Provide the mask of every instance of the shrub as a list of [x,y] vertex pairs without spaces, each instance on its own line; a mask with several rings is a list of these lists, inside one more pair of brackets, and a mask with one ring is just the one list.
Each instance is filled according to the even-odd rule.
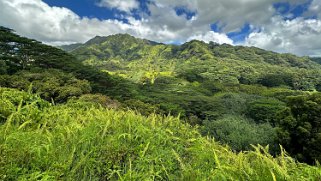
[[237,151],[248,150],[252,148],[251,144],[256,145],[258,144],[263,145],[269,145],[273,148],[277,147],[276,146],[276,133],[273,127],[267,123],[263,124],[257,124],[243,117],[237,116],[226,116],[222,118],[214,121],[205,121],[203,127],[201,131],[204,135],[208,135],[225,144],[228,144],[232,149]]

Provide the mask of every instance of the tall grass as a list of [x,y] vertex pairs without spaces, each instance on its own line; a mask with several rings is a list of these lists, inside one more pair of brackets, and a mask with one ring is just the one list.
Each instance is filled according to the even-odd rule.
[[298,163],[284,152],[279,156],[275,158],[268,154],[267,148],[259,146],[254,146],[255,150],[246,152],[234,153],[227,147],[221,145],[212,139],[202,137],[195,128],[183,123],[176,117],[162,117],[155,115],[144,117],[131,111],[122,111],[99,108],[80,102],[75,102],[62,105],[51,105],[34,95],[9,89],[0,89],[0,114],[3,120],[0,126],[0,180],[270,180],[321,180],[321,167]]

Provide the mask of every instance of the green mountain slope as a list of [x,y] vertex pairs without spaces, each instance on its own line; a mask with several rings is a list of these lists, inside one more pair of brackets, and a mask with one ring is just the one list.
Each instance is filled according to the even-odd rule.
[[[275,155],[280,153],[279,144],[283,145],[292,156],[300,161],[315,165],[321,158],[320,146],[321,142],[320,135],[321,125],[319,117],[321,113],[320,91],[321,87],[320,65],[305,57],[298,57],[288,54],[278,54],[251,47],[237,47],[212,43],[207,44],[196,40],[180,45],[166,45],[140,39],[127,35],[115,35],[107,37],[97,37],[78,47],[72,51],[72,55],[61,50],[30,39],[18,36],[9,29],[0,27],[0,86],[20,89],[38,94],[44,99],[62,107],[67,102],[85,102],[90,105],[128,110],[134,110],[145,116],[156,114],[166,116],[171,115],[179,117],[182,122],[186,122],[192,125],[197,125],[197,129],[205,136],[213,137],[223,143],[229,145],[236,153],[252,149],[251,144],[270,145],[270,152]],[[16,115],[15,110],[20,110],[19,105],[16,109],[11,102],[5,101],[1,108],[4,112],[1,119],[5,125],[12,120],[7,117]],[[28,112],[21,121],[30,121]]]
[[[179,45],[169,45],[153,43],[149,41],[136,38],[129,35],[120,34],[106,37],[96,37],[71,52],[75,56],[86,65],[97,67],[102,71],[110,74],[119,76],[133,83],[137,86],[136,92],[122,101],[129,107],[147,115],[153,111],[160,114],[180,115],[182,119],[193,125],[201,125],[202,134],[213,136],[223,142],[231,145],[234,150],[239,151],[249,149],[251,143],[266,145],[270,143],[273,153],[278,152],[277,145],[282,143],[290,153],[301,161],[312,163],[321,159],[317,156],[320,152],[315,146],[321,142],[318,138],[319,118],[297,118],[296,103],[290,99],[300,100],[304,97],[301,104],[309,107],[308,100],[312,99],[315,105],[319,105],[318,99],[310,98],[310,94],[321,90],[321,65],[307,57],[299,57],[289,54],[281,54],[252,47],[233,46],[225,44],[221,45],[211,42],[207,44],[201,41],[195,40]],[[319,113],[318,106],[313,109],[300,109],[300,114],[315,115],[315,112]],[[253,138],[253,133],[258,135]]]
[[[321,66],[311,60],[307,57],[299,57],[289,54],[280,54],[253,47],[232,46],[227,44],[219,45],[212,42],[208,44],[200,41],[194,40],[181,45],[171,45],[159,44],[145,40],[135,38],[129,35],[120,34],[106,37],[96,37],[71,52],[87,65],[92,65],[98,67],[103,70],[120,75],[137,83],[144,83],[149,80],[152,84],[157,79],[163,76],[178,77],[191,82],[193,81],[208,80],[231,84],[260,84],[271,87],[283,85],[288,86],[292,89],[301,90],[314,90],[320,83],[319,75]],[[274,81],[267,80],[276,75],[280,77]]]
[[[118,92],[120,92],[117,86],[122,83],[126,83],[126,80],[116,77],[107,74],[94,67],[84,65],[81,61],[77,60],[74,56],[60,49],[43,44],[35,40],[22,37],[14,33],[14,31],[0,26],[0,66],[1,64],[0,74],[6,74],[10,75],[19,74],[20,71],[39,73],[51,69],[56,69],[68,74],[70,73],[78,79],[82,80],[85,79],[89,81],[94,93],[95,92],[110,94],[113,92],[117,95]],[[2,82],[2,86],[10,84],[8,83]],[[22,86],[12,86],[16,88],[22,88]],[[127,89],[124,85],[122,89]]]
[[0,176],[0,180],[270,180],[317,180],[321,178],[321,168],[298,163],[284,153],[275,158],[267,153],[266,148],[256,146],[254,151],[235,153],[211,139],[201,137],[197,130],[173,117],[162,117],[155,115],[147,117],[137,115],[130,111],[121,111],[98,108],[86,102],[73,101],[63,105],[54,106],[34,95],[16,90],[0,88]]
[[65,51],[70,52],[68,51],[73,51],[74,50],[82,45],[81,43],[77,43],[73,44],[67,45],[58,46],[58,48],[63,49]]
[[312,57],[311,60],[317,63],[321,64],[321,57]]

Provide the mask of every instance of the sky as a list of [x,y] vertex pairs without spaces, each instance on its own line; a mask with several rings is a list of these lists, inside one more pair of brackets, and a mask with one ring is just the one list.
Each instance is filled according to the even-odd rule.
[[225,43],[233,45],[253,46],[282,53],[291,53],[301,56],[321,56],[321,0],[0,0],[0,26],[4,26],[15,30],[17,34],[38,40],[51,45],[59,45],[75,43],[83,43],[96,36],[106,36],[119,33],[127,33],[139,38],[143,38],[159,42],[171,44],[180,44],[195,39],[207,42],[213,41],[221,44]]

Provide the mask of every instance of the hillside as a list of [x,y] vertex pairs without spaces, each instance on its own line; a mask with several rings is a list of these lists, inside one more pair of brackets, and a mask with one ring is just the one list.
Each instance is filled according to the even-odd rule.
[[201,137],[196,129],[174,117],[163,117],[156,115],[145,117],[136,114],[131,111],[123,111],[103,108],[87,102],[79,101],[71,101],[66,104],[55,106],[33,94],[12,89],[0,88],[0,168],[0,180],[7,180],[301,180],[317,180],[321,178],[321,168],[298,163],[284,153],[275,158],[268,154],[266,148],[260,146],[254,147],[255,151],[235,153],[228,148],[220,145],[212,139]]
[[[193,125],[201,125],[201,132],[205,135],[213,136],[222,142],[227,144],[237,151],[251,149],[250,144],[270,145],[272,154],[279,152],[277,147],[280,143],[301,161],[311,163],[320,158],[310,148],[318,152],[313,147],[321,141],[318,137],[320,122],[317,118],[311,118],[299,120],[295,101],[290,101],[290,99],[301,101],[302,107],[309,103],[305,101],[312,101],[316,105],[312,108],[300,108],[299,114],[311,114],[315,115],[312,111],[320,112],[319,107],[320,103],[317,98],[309,97],[312,92],[321,91],[321,65],[307,57],[300,57],[290,54],[281,54],[253,47],[232,46],[227,44],[207,43],[195,40],[179,45],[173,45],[159,44],[124,34],[119,34],[106,37],[96,37],[70,52],[86,65],[96,67],[109,74],[119,76],[135,84],[138,89],[124,101],[127,106],[147,115],[154,112],[161,114],[179,115],[187,122]],[[284,119],[291,120],[288,124]],[[316,137],[318,141],[312,142]],[[319,98],[319,93],[314,96]]]
[[[279,54],[252,47],[244,47],[206,43],[194,40],[179,46],[162,44],[137,38],[124,34],[115,35],[107,37],[96,37],[84,44],[75,47],[71,54],[61,50],[15,34],[13,30],[0,27],[0,87],[12,88],[27,91],[38,95],[43,99],[58,107],[70,106],[69,102],[85,102],[96,107],[116,109],[126,116],[126,111],[132,110],[146,117],[156,114],[160,117],[177,116],[180,121],[195,127],[202,136],[209,137],[229,146],[235,153],[254,150],[251,145],[269,145],[269,152],[275,156],[281,154],[280,143],[295,160],[316,166],[321,159],[321,141],[320,134],[321,122],[319,117],[321,113],[320,74],[320,65],[312,61],[307,57],[299,57],[288,54]],[[11,120],[10,116],[14,116],[13,110],[20,110],[19,105],[16,109],[10,102],[4,100],[3,112],[1,118],[4,124]],[[29,118],[27,113],[21,121],[27,124],[35,118]],[[42,111],[36,111],[40,118]],[[78,121],[70,117],[71,122]],[[84,114],[76,112],[76,116]]]
[[83,44],[79,43],[76,43],[74,44],[66,45],[58,46],[58,48],[62,49],[68,52],[74,50]]
[[312,57],[311,60],[317,63],[321,64],[321,57]]
[[[263,84],[267,86],[274,86],[285,85],[297,90],[312,90],[317,88],[320,83],[318,79],[319,72],[321,66],[311,60],[307,57],[299,57],[289,54],[280,54],[253,47],[232,46],[226,44],[220,45],[212,42],[208,44],[200,41],[194,40],[181,45],[171,45],[159,44],[145,40],[140,39],[124,34],[119,34],[106,37],[96,37],[75,49],[71,52],[87,65],[92,65],[109,72],[118,74],[130,79],[137,83],[142,83],[145,81],[154,81],[164,76],[178,77],[190,81],[200,81],[198,80],[191,80],[191,76],[223,83],[236,84]],[[280,75],[279,82],[262,82],[262,79],[266,79],[274,75]],[[193,74],[186,77],[186,72]]]
[[[54,69],[58,70],[63,74],[71,74],[80,80],[85,80],[89,81],[93,92],[98,93],[114,90],[115,95],[119,92],[118,88],[119,84],[128,82],[118,77],[114,77],[102,72],[95,67],[83,65],[83,62],[77,60],[74,56],[54,47],[43,44],[35,40],[26,38],[15,34],[13,30],[0,26],[0,66],[1,64],[0,74],[13,76],[22,72],[26,72],[22,74],[33,73],[42,73],[47,70]],[[3,77],[2,80],[1,85],[22,89],[26,89],[29,85],[25,85],[23,78],[25,76],[19,76],[13,79],[16,81],[11,80],[7,77]],[[24,78],[34,80],[39,78],[34,78],[30,75]]]

